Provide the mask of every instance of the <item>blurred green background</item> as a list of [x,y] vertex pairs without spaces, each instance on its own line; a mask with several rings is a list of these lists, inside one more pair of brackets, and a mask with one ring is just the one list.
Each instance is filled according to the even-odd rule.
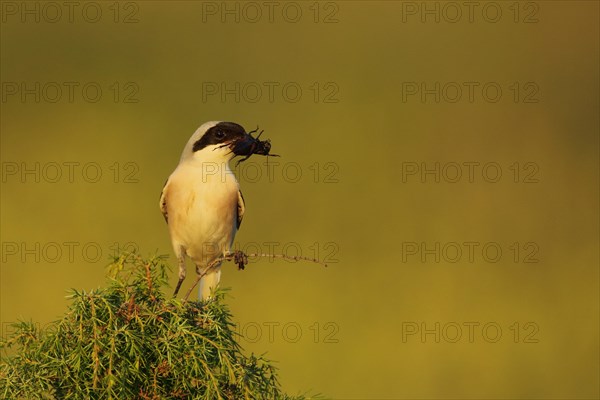
[[[1,226],[2,255],[0,308],[3,334],[11,332],[8,324],[21,318],[45,324],[63,314],[68,288],[90,289],[105,285],[105,266],[116,245],[138,247],[142,254],[172,254],[166,225],[158,209],[158,196],[191,133],[206,120],[230,120],[251,129],[260,124],[280,158],[269,158],[273,174],[269,178],[264,158],[255,156],[237,169],[248,210],[236,241],[242,249],[295,253],[329,259],[330,266],[262,260],[239,273],[233,265],[225,265],[221,285],[231,288],[230,302],[246,349],[277,360],[284,389],[291,393],[311,390],[333,398],[599,398],[598,153],[599,111],[599,6],[592,1],[480,2],[471,11],[462,3],[428,2],[174,2],[78,3],[73,9],[36,2],[2,2],[1,49],[1,155],[2,159]],[[439,176],[420,173],[439,165]],[[192,282],[193,268],[189,266],[185,290]],[[466,162],[475,166],[472,180]],[[458,164],[463,176],[454,180]]]

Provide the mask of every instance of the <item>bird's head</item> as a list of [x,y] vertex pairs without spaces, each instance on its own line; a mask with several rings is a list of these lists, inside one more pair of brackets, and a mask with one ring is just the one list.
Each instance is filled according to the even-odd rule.
[[249,156],[253,154],[269,155],[270,141],[261,141],[255,138],[240,125],[232,122],[212,121],[203,124],[196,130],[189,140],[184,149],[180,161],[186,161],[197,160],[203,162],[209,161],[218,162],[227,162],[236,156]]

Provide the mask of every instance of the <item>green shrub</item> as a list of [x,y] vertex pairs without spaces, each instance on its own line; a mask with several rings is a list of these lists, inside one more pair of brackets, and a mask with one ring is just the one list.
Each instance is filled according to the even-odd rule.
[[2,361],[0,365],[0,398],[13,399],[39,399],[43,398],[72,399],[104,398],[126,399],[290,399],[281,391],[274,366],[261,357],[243,355],[228,307],[223,301],[224,293],[219,291],[212,300],[205,302],[183,301],[166,297],[160,289],[166,285],[166,265],[162,256],[146,260],[135,254],[123,254],[115,259],[109,268],[110,283],[108,288],[84,292],[73,290],[70,296],[71,304],[63,318],[44,330],[39,330],[31,323],[22,322],[14,325],[15,331],[10,337],[2,341]]

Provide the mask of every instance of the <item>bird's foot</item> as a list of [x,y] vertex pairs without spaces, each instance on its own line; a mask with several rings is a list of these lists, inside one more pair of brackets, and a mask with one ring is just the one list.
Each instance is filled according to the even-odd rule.
[[246,265],[248,264],[248,257],[244,252],[237,250],[231,254],[232,256],[233,261],[237,264],[239,270],[244,270]]

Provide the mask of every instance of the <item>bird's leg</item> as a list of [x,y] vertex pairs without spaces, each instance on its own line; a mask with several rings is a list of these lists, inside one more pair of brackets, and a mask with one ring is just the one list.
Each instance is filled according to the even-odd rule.
[[179,279],[174,292],[173,297],[176,297],[180,288],[182,283],[186,276],[185,258],[185,254],[182,250],[178,257],[179,271]]

